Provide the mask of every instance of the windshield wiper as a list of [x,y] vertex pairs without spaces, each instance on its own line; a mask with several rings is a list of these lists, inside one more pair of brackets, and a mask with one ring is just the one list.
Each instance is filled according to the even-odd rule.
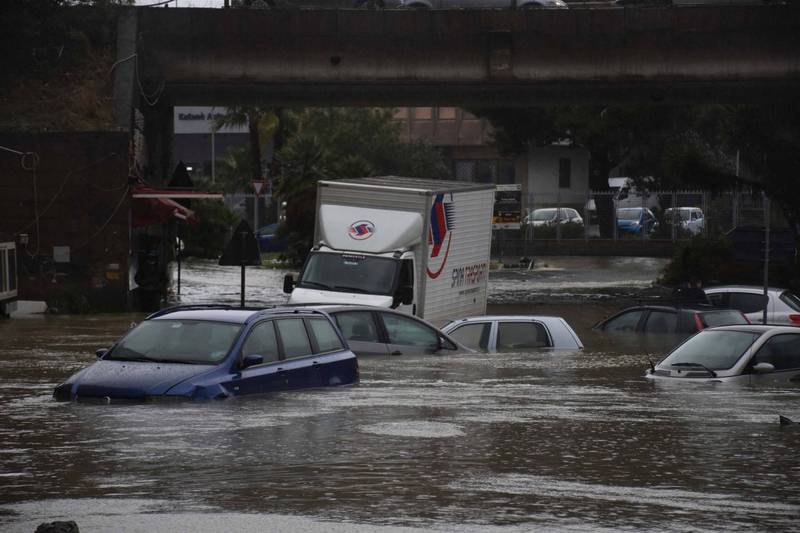
[[306,286],[310,286],[325,289],[331,289],[332,287],[326,284],[318,282],[305,280],[303,280],[299,282],[298,286],[302,287]]
[[674,363],[669,366],[676,367],[682,367],[680,366],[689,367],[699,367],[703,369],[709,373],[713,377],[718,377],[715,371],[711,369],[700,363],[694,362],[683,362],[679,363]]
[[346,286],[340,285],[336,285],[330,288],[344,290],[346,291],[360,293],[369,293],[369,291],[365,290],[365,289],[357,287]]

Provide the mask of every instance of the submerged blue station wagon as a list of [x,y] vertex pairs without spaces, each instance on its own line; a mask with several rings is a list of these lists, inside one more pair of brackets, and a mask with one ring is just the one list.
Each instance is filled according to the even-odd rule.
[[359,380],[358,361],[327,312],[306,308],[245,309],[226,306],[180,306],[153,313],[108,349],[97,351],[99,360],[75,374],[54,390],[54,399],[62,401],[97,398],[109,401],[115,399],[145,399],[157,397],[183,397],[195,399],[216,399],[245,394],[263,393],[293,389],[354,384]]

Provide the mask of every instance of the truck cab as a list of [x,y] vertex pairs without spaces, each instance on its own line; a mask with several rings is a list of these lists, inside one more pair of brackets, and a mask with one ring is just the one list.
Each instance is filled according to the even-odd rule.
[[299,304],[341,303],[345,302],[399,309],[410,314],[416,314],[415,298],[415,261],[413,252],[399,250],[394,252],[378,254],[350,252],[343,252],[320,244],[311,251],[297,281],[288,273],[284,280],[284,291],[291,294],[290,303]]

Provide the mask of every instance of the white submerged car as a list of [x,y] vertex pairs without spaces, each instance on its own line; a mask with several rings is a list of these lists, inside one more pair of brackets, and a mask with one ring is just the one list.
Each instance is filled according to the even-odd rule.
[[734,382],[754,384],[800,383],[800,331],[794,326],[736,325],[706,329],[691,337],[676,348],[663,360],[648,371],[645,377],[655,380],[694,382]]
[[447,324],[440,330],[457,342],[471,349],[487,352],[517,352],[545,348],[571,350],[583,349],[583,344],[575,332],[563,318],[550,316],[512,315],[487,315],[458,319]]

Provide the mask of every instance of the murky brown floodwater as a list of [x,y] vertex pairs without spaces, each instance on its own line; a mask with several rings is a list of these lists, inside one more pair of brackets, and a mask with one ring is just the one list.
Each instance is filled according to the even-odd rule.
[[[545,283],[546,275],[493,277],[493,302],[530,301],[523,304],[495,303],[490,311],[565,315],[581,336],[587,350],[577,353],[534,353],[361,360],[362,382],[358,387],[297,392],[208,403],[191,402],[105,405],[55,403],[49,398],[54,385],[93,360],[93,349],[111,344],[139,315],[57,316],[0,321],[0,530],[31,532],[40,522],[73,518],[84,531],[387,531],[432,530],[454,531],[603,530],[716,531],[796,530],[800,511],[800,429],[778,427],[778,413],[800,420],[800,388],[760,389],[722,384],[702,386],[656,386],[643,379],[646,351],[663,352],[671,341],[633,340],[617,345],[590,330],[590,325],[618,307],[614,295],[575,294],[588,288],[579,281]],[[227,271],[202,263],[184,270],[183,298],[190,301],[212,300],[214,291],[227,292],[229,301],[238,302],[238,273],[230,283]],[[248,301],[280,301],[280,271],[259,270],[247,279],[272,288],[248,290]],[[618,289],[623,293],[639,283],[634,279]]]

